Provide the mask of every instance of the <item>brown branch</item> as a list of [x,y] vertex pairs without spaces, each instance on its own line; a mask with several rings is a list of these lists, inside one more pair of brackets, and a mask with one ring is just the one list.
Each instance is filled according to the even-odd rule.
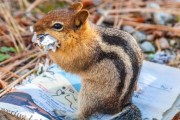
[[14,81],[13,82],[3,89],[2,90],[1,94],[0,92],[0,97],[1,97],[8,92],[16,85],[22,81],[22,80],[36,70],[34,69],[33,69],[21,77]]
[[23,57],[28,56],[31,54],[36,53],[34,52],[38,52],[38,49],[37,49],[30,51],[19,54],[14,57],[12,57],[0,63],[0,66],[4,65],[10,62],[15,61],[15,60]]
[[179,17],[180,13],[179,10],[174,11],[176,10],[174,10],[161,8],[162,9],[154,9],[150,8],[152,9],[148,8],[124,8],[120,10],[110,10],[109,12],[110,14],[119,13],[127,13],[134,12],[149,13],[161,13],[159,12],[163,13],[161,12],[166,13],[167,13],[175,15],[178,15]]
[[11,74],[11,76],[19,78],[20,76],[12,72],[5,68],[0,67],[0,71],[3,72]]
[[27,8],[26,12],[29,12],[33,9],[39,4],[44,1],[42,0],[35,0],[34,3],[33,3]]

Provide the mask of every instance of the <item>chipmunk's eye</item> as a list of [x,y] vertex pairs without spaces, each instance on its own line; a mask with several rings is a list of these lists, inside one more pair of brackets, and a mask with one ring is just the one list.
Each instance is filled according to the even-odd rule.
[[63,29],[63,25],[60,23],[56,23],[51,27],[54,29],[58,31],[61,31]]

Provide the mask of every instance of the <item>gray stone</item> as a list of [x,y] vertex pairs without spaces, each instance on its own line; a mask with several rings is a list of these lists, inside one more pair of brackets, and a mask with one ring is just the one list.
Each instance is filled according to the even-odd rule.
[[168,63],[169,62],[174,59],[175,59],[175,55],[176,56],[174,52],[170,51],[159,51],[161,52],[157,52],[154,57],[155,58],[151,59],[152,62],[156,62],[162,64]]
[[138,31],[137,31],[133,33],[133,37],[138,41],[136,42],[141,42],[145,40],[146,40],[147,37],[145,33]]
[[171,41],[170,39],[170,44],[171,46],[175,46],[176,42],[177,44],[176,40],[172,39]]
[[[149,14],[147,15],[152,15],[153,17],[153,19],[154,23],[162,25],[164,25],[168,23],[174,19],[174,16],[170,14],[166,13],[162,13],[164,12],[160,13]],[[148,6],[145,7],[155,9],[160,9],[160,5],[156,3],[152,2],[146,5]]]
[[180,38],[173,38],[169,40],[171,46],[175,48],[180,48],[179,45],[180,47]]
[[123,30],[129,33],[132,33],[136,31],[132,26],[131,26],[125,25],[127,26],[123,26]]
[[145,52],[155,52],[155,48],[151,42],[146,41],[144,42],[143,42],[140,46],[144,53]]
[[160,8],[160,5],[156,3],[152,2],[146,5],[148,6],[145,7],[149,8],[153,8],[158,9]]
[[160,46],[162,49],[166,49],[170,47],[170,46],[167,39],[165,38],[160,38],[158,41]]
[[153,34],[149,34],[148,36],[147,34],[147,40],[149,41],[153,41],[155,37]]
[[25,69],[17,74],[20,76],[21,76],[25,74],[30,71],[29,69]]
[[93,0],[93,2],[95,5],[99,5],[102,1],[103,0]]
[[174,16],[170,14],[166,13],[155,13],[153,16],[153,21],[157,24],[164,25],[170,22],[174,19]]

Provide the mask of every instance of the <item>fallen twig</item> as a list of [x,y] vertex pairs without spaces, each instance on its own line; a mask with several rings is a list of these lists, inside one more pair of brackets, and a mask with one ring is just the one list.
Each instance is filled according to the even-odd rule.
[[27,8],[26,12],[29,12],[33,9],[39,4],[44,1],[42,0],[35,0],[34,3],[33,3]]
[[35,68],[31,70],[27,73],[16,80],[11,83],[3,89],[0,91],[1,93],[0,92],[0,97],[1,97],[8,92],[16,85],[19,83],[26,77],[35,71]]
[[164,8],[158,9],[154,9],[150,8],[152,9],[148,8],[125,8],[121,10],[110,10],[109,12],[110,14],[119,13],[129,13],[134,12],[149,13],[163,13],[161,12],[165,13],[169,13],[174,15],[178,15],[179,17],[180,13],[179,11],[178,13],[179,10],[165,9]]
[[27,56],[36,52],[38,52],[38,49],[34,49],[34,50],[29,51],[19,54],[14,57],[12,57],[0,63],[0,66],[4,65],[8,63],[16,60],[17,59]]

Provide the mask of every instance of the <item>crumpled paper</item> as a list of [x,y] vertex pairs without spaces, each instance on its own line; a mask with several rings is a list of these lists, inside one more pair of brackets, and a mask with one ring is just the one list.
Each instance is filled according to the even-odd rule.
[[[34,34],[32,38],[32,42],[35,43],[36,43],[40,46],[42,46],[45,51],[46,51],[52,50],[54,53],[59,46],[57,39],[56,39],[50,35],[48,34],[44,34],[41,36],[39,37],[45,37],[41,40],[37,37],[37,33],[35,31]],[[33,32],[33,28],[31,27],[30,26],[30,31]]]

